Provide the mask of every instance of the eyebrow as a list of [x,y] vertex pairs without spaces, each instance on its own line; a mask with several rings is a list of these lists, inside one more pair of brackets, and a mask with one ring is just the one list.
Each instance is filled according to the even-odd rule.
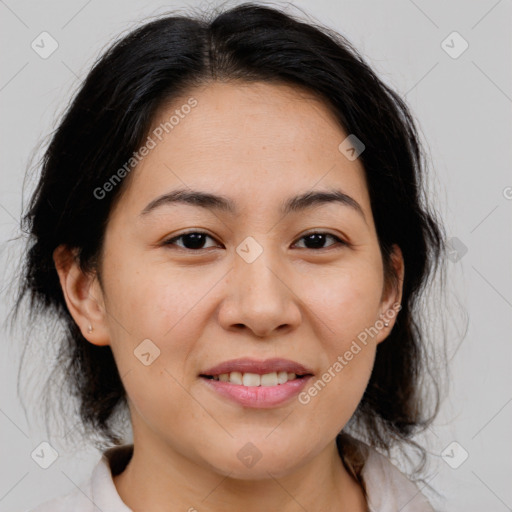
[[[200,207],[210,210],[214,210],[226,212],[232,215],[236,215],[238,211],[236,204],[233,200],[227,197],[206,192],[187,189],[178,189],[155,198],[140,212],[139,217],[145,216],[151,212],[164,205],[180,203]],[[350,207],[366,220],[364,212],[359,203],[341,190],[332,189],[327,191],[309,191],[290,198],[282,203],[280,211],[283,216],[292,213],[306,210],[313,207],[331,203],[335,203]]]

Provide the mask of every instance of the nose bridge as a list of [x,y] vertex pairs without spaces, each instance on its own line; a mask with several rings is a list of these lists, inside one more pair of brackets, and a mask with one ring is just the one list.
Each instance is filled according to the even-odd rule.
[[[275,276],[281,267],[276,250],[271,248],[267,243],[265,247],[253,237],[247,237],[236,249],[237,254],[234,265],[234,279],[241,285],[238,287],[239,299],[246,302],[262,302],[260,308],[265,308],[265,301],[282,301],[284,292],[282,282]],[[277,306],[274,302],[273,307]]]

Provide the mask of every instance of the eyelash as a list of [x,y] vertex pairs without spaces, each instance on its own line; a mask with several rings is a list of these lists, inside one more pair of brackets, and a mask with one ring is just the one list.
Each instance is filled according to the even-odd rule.
[[[172,243],[190,234],[196,234],[205,235],[210,238],[214,240],[212,236],[205,232],[201,231],[190,231],[169,239],[163,242],[163,246],[171,246],[176,244]],[[297,240],[302,240],[302,239],[315,234],[326,235],[336,240],[340,246],[347,246],[351,245],[340,238],[330,233],[319,231],[314,231],[305,234]],[[334,245],[317,249],[302,248],[316,252],[329,249],[336,246],[338,244],[332,244]],[[206,249],[205,248],[195,249],[189,249],[185,247],[177,246],[183,250],[193,252],[198,252]]]

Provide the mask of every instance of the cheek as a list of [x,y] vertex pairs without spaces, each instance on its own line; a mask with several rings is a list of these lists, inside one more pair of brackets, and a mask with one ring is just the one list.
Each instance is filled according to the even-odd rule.
[[123,382],[130,402],[130,408],[135,409],[137,414],[153,431],[168,430],[176,432],[186,430],[188,435],[192,436],[199,435],[204,425],[205,419],[204,412],[192,398],[186,386],[182,385],[182,379],[180,375],[175,375],[174,368],[169,368],[165,360],[161,357],[148,367],[140,366],[127,374]]
[[[177,338],[179,333],[184,331],[191,337],[190,325],[199,327],[199,323],[189,322],[192,316],[198,321],[197,310],[210,291],[222,277],[223,270],[210,271],[181,267],[164,262],[149,264],[141,257],[133,256],[120,258],[119,263],[111,264],[105,273],[108,278],[106,286],[111,312],[109,323],[115,327],[117,322],[132,338],[141,339],[148,338],[168,343]],[[186,332],[183,321],[186,317],[187,328]]]
[[190,378],[197,372],[192,354],[208,320],[204,307],[208,302],[208,293],[223,276],[204,272],[200,275],[187,269],[170,269],[164,265],[137,265],[134,256],[120,260],[119,265],[106,265],[108,280],[105,285],[109,305],[107,317],[111,336],[111,345],[118,369],[129,398],[143,417],[158,417],[161,411],[169,411],[169,422],[190,409],[190,397],[178,383],[188,386]]
[[318,417],[333,418],[333,422],[347,421],[356,409],[370,378],[375,358],[376,345],[373,341],[375,323],[379,317],[379,308],[383,282],[379,262],[359,260],[357,265],[347,265],[328,276],[309,280],[307,286],[303,284],[296,295],[309,298],[307,304],[312,313],[312,321],[318,330],[315,335],[322,345],[322,372],[304,392],[302,403],[314,408]]
[[330,345],[341,349],[347,341],[375,323],[379,315],[383,281],[382,270],[375,258],[367,259],[359,258],[359,260],[349,262],[332,269],[327,273],[320,273],[309,272],[309,279],[298,278],[294,286],[294,291],[323,323],[325,330],[322,336],[318,333],[320,339],[330,338]]
[[362,341],[361,333],[365,334],[364,327],[361,331],[362,320],[351,319],[347,316],[346,326],[341,325],[335,333],[330,333],[324,337],[322,350],[324,363],[320,372],[310,382],[299,397],[299,402],[306,408],[308,417],[314,417],[326,423],[323,428],[328,428],[334,436],[350,419],[356,410],[367,386],[372,372],[375,358],[376,346],[369,336]]
[[205,313],[203,299],[212,285],[209,279],[197,280],[196,285],[191,285],[190,279],[182,276],[180,280],[171,275],[165,283],[160,274],[155,275],[148,271],[135,274],[131,280],[118,280],[118,287],[113,286],[112,295],[116,297],[116,321],[111,321],[112,332],[112,349],[131,407],[149,428],[163,436],[167,430],[192,440],[204,434],[203,428],[208,419],[203,410],[191,397],[189,390],[191,380],[196,373],[193,353],[204,329]]

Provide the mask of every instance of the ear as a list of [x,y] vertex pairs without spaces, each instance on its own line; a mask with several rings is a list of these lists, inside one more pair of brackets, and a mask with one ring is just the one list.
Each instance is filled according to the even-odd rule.
[[[98,346],[109,345],[110,341],[107,326],[103,292],[96,274],[86,274],[80,268],[74,251],[62,244],[53,251],[53,258],[59,278],[64,297],[69,311],[85,338],[91,343]],[[90,324],[93,328],[91,332],[87,332]]]
[[[381,300],[380,315],[378,319],[382,322],[382,326],[379,321],[379,332],[375,339],[376,344],[385,340],[391,331],[396,321],[396,318],[401,308],[401,303],[404,278],[404,262],[401,248],[397,245],[393,243],[391,257],[391,264],[394,271],[394,276],[390,279],[386,279]],[[386,328],[384,321],[389,324]]]

